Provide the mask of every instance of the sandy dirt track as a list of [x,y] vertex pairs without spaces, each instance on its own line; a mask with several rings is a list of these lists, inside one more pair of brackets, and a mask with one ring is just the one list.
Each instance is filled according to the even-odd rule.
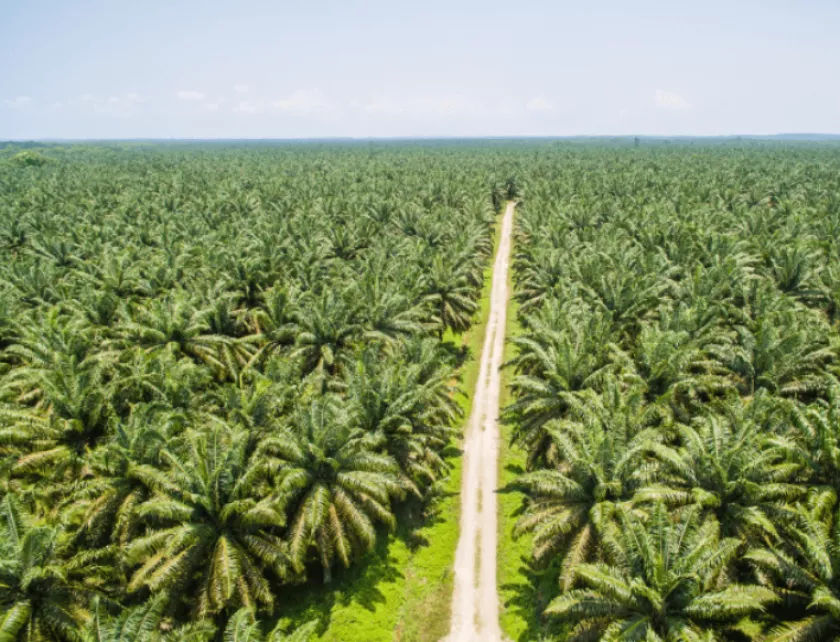
[[508,294],[507,279],[510,256],[514,203],[507,205],[502,221],[501,234],[493,269],[490,307],[473,404],[463,443],[464,455],[461,500],[460,534],[455,559],[455,582],[453,596],[451,633],[445,640],[449,642],[500,642],[502,637],[499,621],[499,608],[497,588],[497,498],[499,435],[498,423],[501,383],[499,370],[503,362]]

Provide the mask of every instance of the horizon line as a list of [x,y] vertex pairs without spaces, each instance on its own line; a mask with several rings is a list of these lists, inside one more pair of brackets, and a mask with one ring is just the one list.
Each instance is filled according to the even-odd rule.
[[770,134],[705,134],[701,135],[685,134],[662,135],[656,134],[584,134],[562,135],[421,135],[375,136],[323,136],[289,137],[160,137],[153,136],[143,137],[56,137],[30,138],[0,138],[0,144],[17,143],[74,143],[97,142],[258,142],[275,142],[386,141],[432,141],[449,140],[453,141],[506,140],[544,140],[621,139],[680,140],[700,140],[741,139],[760,140],[784,138],[798,140],[823,139],[840,141],[840,133],[802,132],[781,132]]

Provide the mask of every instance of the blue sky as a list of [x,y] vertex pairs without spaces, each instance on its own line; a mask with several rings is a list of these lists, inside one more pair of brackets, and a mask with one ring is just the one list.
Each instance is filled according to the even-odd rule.
[[38,138],[419,136],[676,134],[697,135],[803,132],[840,133],[840,0],[761,1],[529,0],[438,1],[214,0],[0,0],[0,139]]

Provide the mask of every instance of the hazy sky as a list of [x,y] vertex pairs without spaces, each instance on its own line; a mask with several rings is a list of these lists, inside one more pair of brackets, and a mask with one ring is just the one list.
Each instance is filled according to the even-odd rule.
[[751,134],[789,132],[840,133],[840,0],[761,1],[611,0],[406,1],[246,0],[0,0],[0,138],[257,137],[658,134]]

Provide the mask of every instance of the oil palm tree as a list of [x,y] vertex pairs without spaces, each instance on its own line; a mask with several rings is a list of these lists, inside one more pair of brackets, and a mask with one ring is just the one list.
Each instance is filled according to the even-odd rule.
[[167,465],[158,476],[147,478],[156,492],[136,509],[137,516],[148,528],[147,533],[131,542],[126,550],[127,560],[136,567],[127,586],[130,592],[146,587],[154,594],[165,592],[172,601],[189,598],[196,616],[208,617],[243,606],[272,605],[274,600],[269,577],[286,578],[289,571],[289,559],[285,544],[279,535],[285,519],[277,498],[270,488],[270,471],[265,462],[255,457],[249,457],[247,433],[219,426],[187,434],[182,455],[165,450],[160,455]]
[[832,640],[840,636],[840,557],[840,536],[836,505],[836,497],[833,493],[813,492],[807,502],[797,507],[796,513],[786,529],[784,543],[777,546],[752,550],[745,558],[764,571],[768,579],[775,581],[781,595],[803,614],[801,618],[777,623],[763,639],[774,642],[804,642],[812,640]]
[[246,337],[244,341],[253,343],[257,348],[249,365],[255,365],[260,364],[269,356],[280,350],[289,348],[294,344],[297,332],[295,296],[283,287],[275,287],[264,293],[262,305],[252,310],[250,314],[249,324],[254,327],[255,333]]
[[[504,409],[504,419],[514,424],[513,438],[527,450],[532,466],[544,457],[550,442],[543,428],[551,421],[563,419],[571,406],[576,403],[575,392],[596,387],[612,372],[617,370],[610,341],[611,335],[608,321],[601,316],[589,314],[584,310],[569,312],[559,307],[549,307],[544,314],[528,318],[528,332],[511,340],[519,352],[507,365],[514,366],[518,372],[509,385],[516,401]],[[568,315],[561,322],[556,317]]]
[[53,362],[52,367],[29,367],[19,368],[7,378],[7,385],[22,391],[21,398],[38,401],[34,407],[7,405],[0,411],[0,444],[15,447],[21,453],[14,470],[22,474],[39,474],[56,481],[79,478],[86,465],[86,456],[106,435],[113,416],[109,390],[105,380],[105,371],[101,362],[89,359],[80,363],[72,359]]
[[[436,350],[425,350],[421,348],[413,351],[402,349],[391,359],[385,359],[374,349],[365,350],[357,360],[355,368],[348,369],[346,386],[352,421],[368,434],[384,435],[384,451],[397,462],[406,480],[414,492],[435,481],[446,465],[440,453],[447,443],[462,412],[454,396],[455,389],[451,382],[455,374],[452,368],[441,362],[440,353]],[[430,347],[430,341],[421,342]]]
[[91,547],[104,546],[111,543],[126,546],[133,537],[139,536],[137,510],[149,498],[161,475],[157,468],[161,463],[160,456],[169,439],[175,436],[166,415],[153,405],[136,406],[126,422],[116,424],[112,438],[92,452],[88,458],[92,474],[81,481],[72,494],[64,513],[66,522],[75,526],[74,542]]
[[650,443],[646,449],[659,465],[658,479],[639,490],[634,498],[636,502],[663,502],[672,507],[699,504],[717,519],[725,536],[740,538],[744,541],[770,541],[778,536],[776,522],[790,512],[792,503],[803,495],[804,489],[797,481],[798,464],[782,458],[769,440],[763,415],[771,401],[761,394],[749,408],[742,409],[740,400],[734,400],[724,414],[711,414],[693,421],[691,425],[677,424],[673,429],[678,436],[677,444]]
[[641,476],[637,467],[644,444],[657,437],[642,427],[636,401],[627,398],[634,393],[621,393],[619,386],[609,385],[609,394],[603,397],[591,391],[574,394],[579,399],[570,415],[575,418],[550,423],[546,429],[550,444],[549,464],[544,468],[521,475],[513,485],[525,489],[527,497],[523,513],[514,527],[514,535],[532,534],[533,558],[539,564],[546,565],[559,556],[562,560],[560,575],[561,590],[568,590],[574,581],[575,570],[580,564],[595,559],[600,552],[602,539],[615,525],[615,516],[622,506],[628,506],[634,487]]
[[265,439],[257,456],[270,455],[280,461],[277,492],[280,502],[289,516],[288,539],[290,559],[296,570],[303,572],[310,550],[317,552],[326,583],[331,581],[333,564],[337,560],[347,567],[355,555],[368,551],[373,547],[376,538],[375,523],[382,523],[392,528],[396,522],[390,505],[392,499],[403,495],[404,489],[399,480],[399,468],[392,458],[381,453],[384,437],[354,430],[346,411],[335,397],[329,395],[316,399],[297,411],[292,426],[284,433]]
[[544,614],[567,620],[574,624],[568,639],[637,640],[675,642],[682,640],[726,641],[735,630],[744,630],[744,620],[763,613],[767,607],[778,599],[772,590],[761,586],[726,581],[726,569],[736,555],[740,545],[737,539],[720,538],[715,520],[700,521],[697,510],[686,512],[674,523],[664,505],[657,505],[647,522],[629,512],[621,513],[620,526],[607,546],[608,558],[603,562],[579,565],[575,572],[576,588],[561,594],[548,605]]
[[166,610],[166,601],[165,596],[161,595],[156,598],[152,598],[140,605],[123,609],[114,617],[110,616],[107,609],[101,607],[96,598],[94,600],[93,613],[84,638],[85,642],[151,642],[160,631],[160,626]]
[[302,359],[304,375],[315,372],[322,377],[333,376],[338,372],[354,341],[359,337],[362,330],[354,307],[340,294],[331,290],[318,297],[309,296],[303,300],[297,314],[297,333],[291,357]]
[[152,299],[143,307],[137,308],[129,319],[120,324],[119,331],[122,338],[116,342],[116,347],[139,348],[152,355],[165,351],[169,351],[176,355],[188,356],[200,364],[206,365],[221,377],[228,375],[228,367],[221,358],[220,350],[223,345],[229,342],[228,338],[210,333],[210,327],[206,317],[208,312],[197,310],[183,295],[164,299]]
[[475,289],[469,282],[469,276],[462,266],[440,255],[435,255],[425,274],[423,289],[426,299],[435,311],[439,324],[439,336],[441,337],[448,328],[457,333],[462,332],[469,327],[473,315],[478,309]]
[[786,423],[788,429],[770,438],[771,446],[779,449],[785,459],[799,463],[808,483],[817,486],[826,486],[832,489],[834,493],[840,494],[840,388],[835,386],[829,389],[825,400],[818,400],[813,404],[806,406],[794,403],[786,404],[790,421]]
[[837,359],[837,350],[822,320],[805,311],[787,311],[760,316],[751,324],[737,328],[739,334],[737,345],[717,356],[738,378],[744,394],[754,394],[756,390],[763,388],[777,394],[789,396],[808,395],[825,390],[831,381],[826,372],[826,365]]
[[60,532],[57,528],[42,524],[24,511],[13,496],[9,493],[0,502],[3,523],[0,527],[0,639],[10,642],[84,642],[84,626],[90,617],[87,601],[97,592],[102,560],[111,552],[84,551],[74,556],[67,556]]
[[257,619],[253,610],[243,608],[236,612],[228,622],[223,635],[225,641],[246,642],[308,642],[314,639],[319,625],[317,621],[308,622],[290,631],[285,631],[282,624],[277,624],[268,634],[263,633],[264,628],[261,622]]

